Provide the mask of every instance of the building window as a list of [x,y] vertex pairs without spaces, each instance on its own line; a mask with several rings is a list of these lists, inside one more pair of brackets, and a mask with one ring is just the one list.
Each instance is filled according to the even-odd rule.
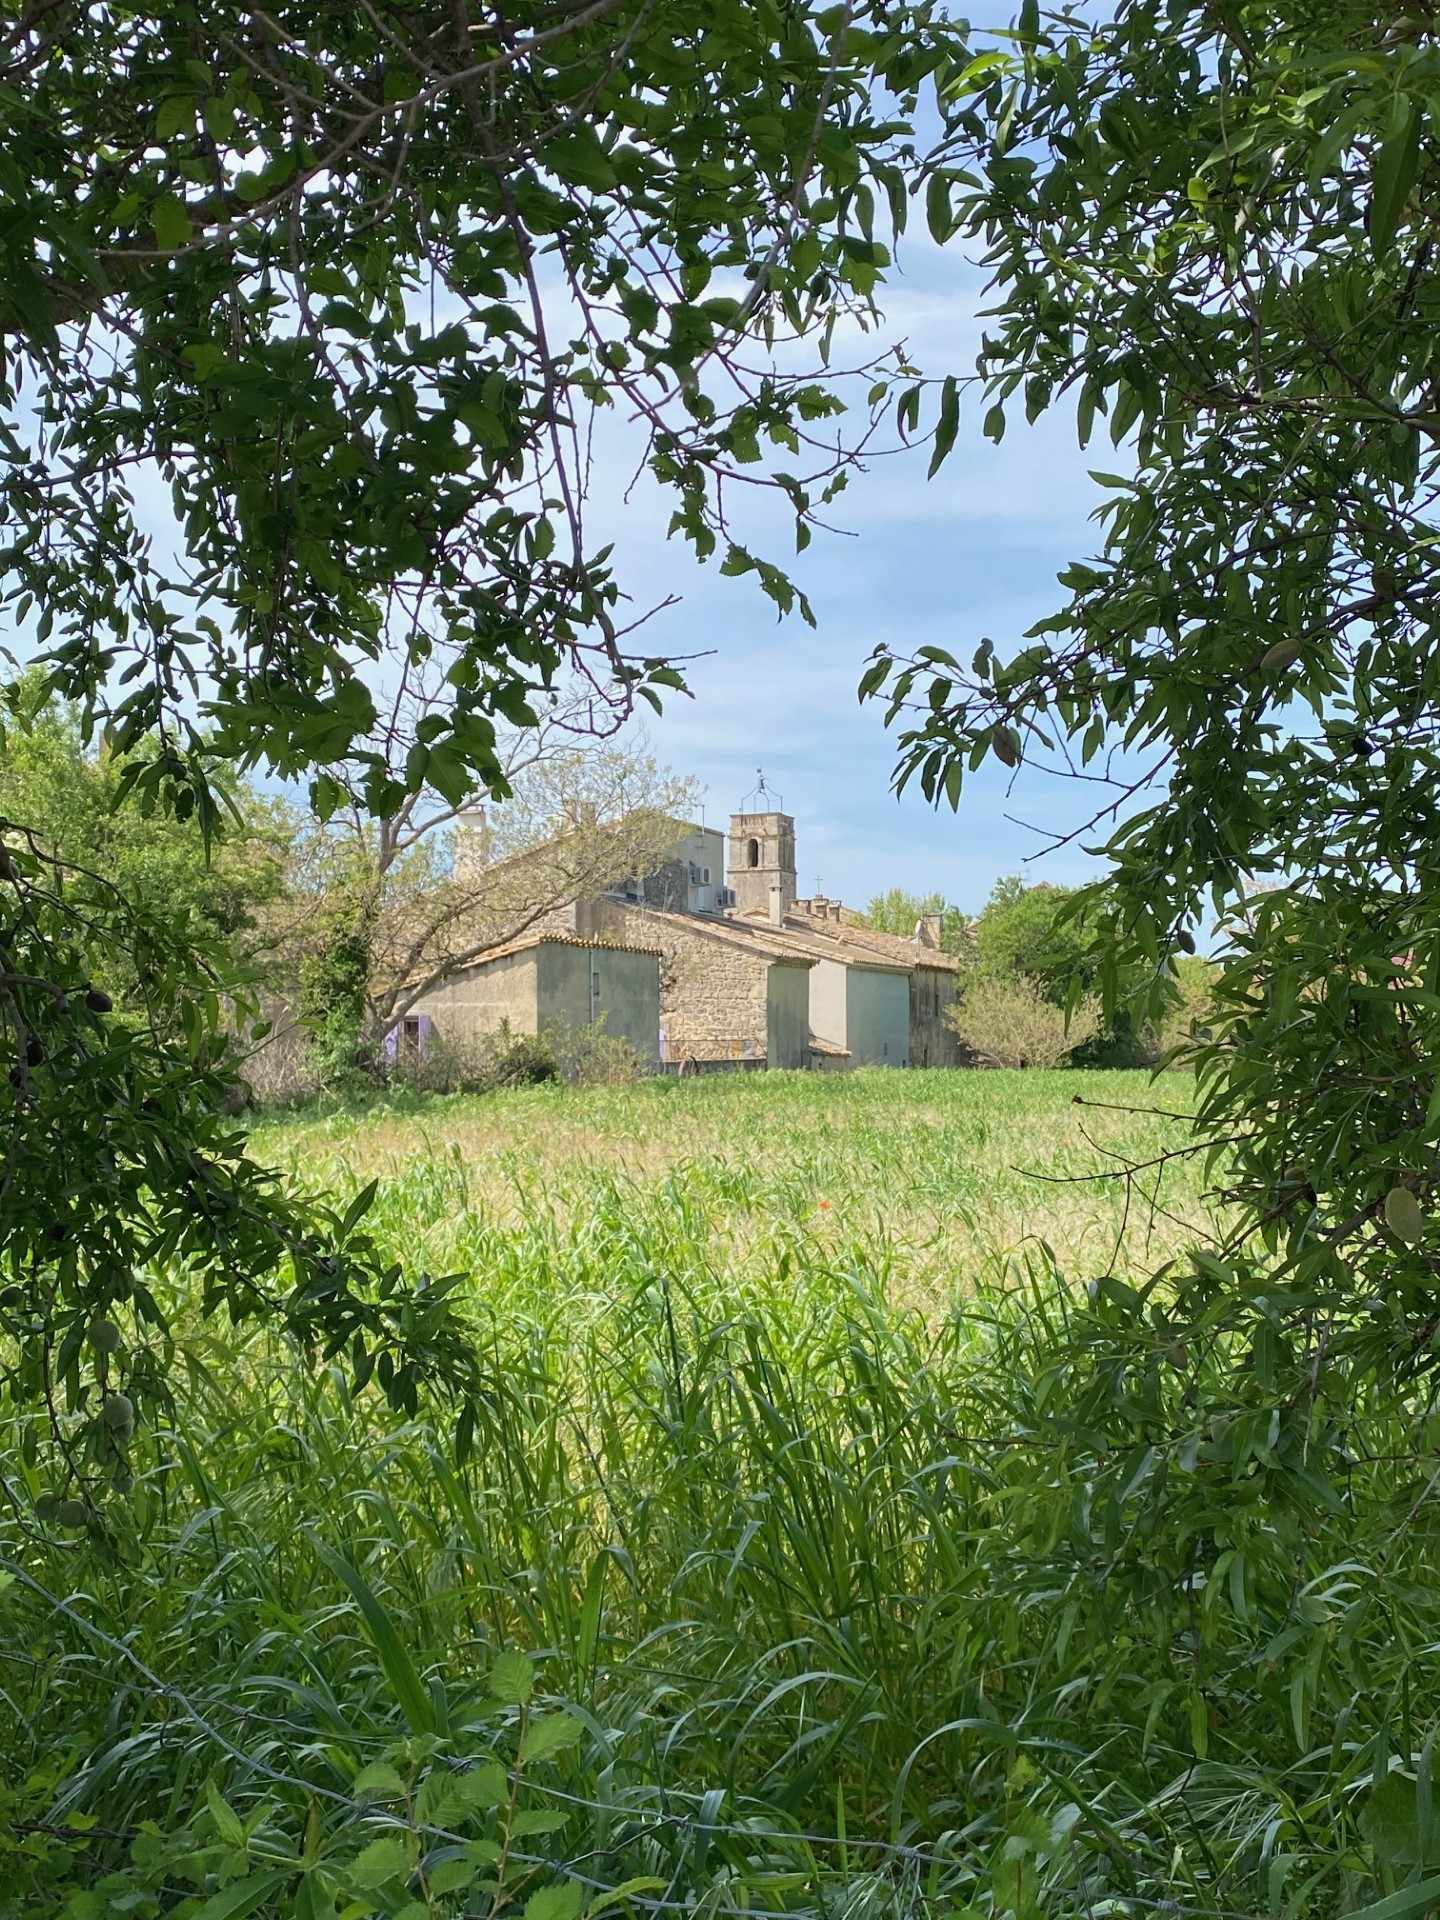
[[760,861],[760,852],[758,840],[752,837],[748,842],[747,851],[747,860],[749,868],[758,868]]
[[711,880],[711,871],[709,867],[702,868],[702,883],[706,885],[710,884]]

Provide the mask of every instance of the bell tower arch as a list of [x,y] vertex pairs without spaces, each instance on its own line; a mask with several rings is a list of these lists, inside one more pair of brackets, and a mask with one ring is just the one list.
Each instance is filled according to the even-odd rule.
[[756,789],[742,800],[741,810],[730,817],[727,854],[727,884],[734,893],[737,912],[771,910],[773,890],[778,887],[782,912],[789,912],[797,898],[794,819],[782,810],[781,797],[767,789],[762,775],[758,776]]

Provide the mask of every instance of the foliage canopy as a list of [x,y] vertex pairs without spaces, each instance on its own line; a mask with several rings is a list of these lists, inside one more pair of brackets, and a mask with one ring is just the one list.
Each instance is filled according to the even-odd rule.
[[[0,31],[0,613],[41,652],[52,689],[75,703],[87,738],[101,730],[143,804],[221,827],[223,767],[309,778],[322,816],[352,804],[384,820],[423,790],[454,807],[480,787],[504,794],[498,727],[531,724],[566,670],[589,683],[596,731],[679,677],[665,660],[630,656],[621,623],[622,587],[584,518],[593,430],[607,412],[639,425],[638,458],[674,501],[673,531],[791,604],[783,574],[730,541],[722,487],[775,486],[804,542],[812,512],[854,454],[833,437],[842,381],[824,359],[841,322],[867,320],[914,159],[906,121],[949,33],[919,8],[599,0],[429,12],[395,4],[250,7],[189,0],[159,9],[19,7]],[[0,1042],[13,1067],[0,1087],[2,1330],[23,1358],[11,1386],[50,1397],[52,1438],[88,1486],[112,1461],[99,1410],[127,1368],[159,1390],[174,1329],[154,1282],[168,1262],[182,1263],[203,1306],[266,1314],[411,1405],[422,1366],[463,1375],[440,1284],[403,1284],[358,1228],[286,1195],[223,1122],[227,980],[201,929],[56,855],[25,817],[0,822]],[[117,1015],[97,980],[97,952],[129,954],[144,1011]],[[109,1362],[85,1332],[99,1318],[122,1332],[122,1361]]]
[[947,115],[926,198],[933,231],[981,243],[994,293],[978,366],[996,439],[1011,409],[1073,408],[1082,445],[1103,432],[1124,451],[1121,474],[1102,474],[1104,549],[1061,574],[1065,603],[1010,652],[983,638],[969,661],[937,651],[875,662],[865,686],[889,691],[906,777],[953,801],[983,758],[1042,760],[1100,781],[1093,821],[1115,874],[1094,914],[1097,959],[1111,995],[1138,969],[1158,1006],[1172,995],[1163,961],[1210,917],[1230,930],[1212,1042],[1198,1053],[1207,1136],[1236,1153],[1248,1215],[1231,1253],[1280,1255],[1298,1394],[1313,1392],[1315,1319],[1358,1306],[1362,1365],[1429,1365],[1437,1262],[1428,1216],[1440,1126],[1440,921],[1436,920],[1440,673],[1434,569],[1440,521],[1440,289],[1433,244],[1440,203],[1440,55],[1431,18],[1355,5],[1196,8],[1161,0],[1125,0],[1097,22],[1025,5],[1006,44],[980,49],[941,86]]
[[[566,661],[588,673],[600,703],[678,682],[663,660],[626,657],[608,554],[585,531],[591,431],[610,408],[641,424],[638,458],[675,498],[674,530],[737,574],[762,563],[728,544],[720,488],[766,478],[787,497],[803,540],[816,486],[846,466],[824,422],[843,407],[833,374],[783,370],[770,348],[865,313],[889,254],[881,234],[904,218],[909,112],[942,51],[928,6],[648,3],[460,7],[442,20],[401,4],[238,7],[225,0],[189,0],[160,10],[23,8],[7,26],[0,260],[0,581],[13,616],[33,619],[62,691],[108,719],[119,747],[156,745],[149,780],[203,796],[207,757],[267,762],[289,776],[317,774],[324,807],[348,784],[381,816],[424,782],[454,800],[478,783],[504,784],[494,738],[496,715],[520,723]],[[414,739],[390,735],[386,705],[424,678],[444,693]],[[768,561],[762,582],[786,606],[791,590]],[[166,489],[174,524],[152,538]]]

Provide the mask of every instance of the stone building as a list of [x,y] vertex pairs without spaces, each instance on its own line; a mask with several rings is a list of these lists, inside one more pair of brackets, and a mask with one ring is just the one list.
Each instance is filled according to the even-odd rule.
[[[890,1066],[956,1067],[962,1063],[960,1041],[943,1017],[956,996],[957,962],[941,950],[938,915],[923,920],[908,941],[867,928],[837,901],[797,895],[795,821],[777,806],[751,807],[731,817],[727,836],[700,824],[677,822],[673,852],[655,871],[549,911],[528,938],[500,948],[426,994],[411,1011],[411,1020],[433,1022],[435,1031],[477,1036],[507,1020],[516,1032],[534,1032],[550,1024],[581,1026],[605,1012],[607,1032],[630,1039],[669,1068],[747,1063],[785,1069]],[[753,799],[771,800],[762,785]]]
[[397,1048],[421,1050],[432,1034],[459,1042],[479,1039],[507,1024],[513,1033],[533,1035],[550,1028],[581,1028],[604,1018],[604,1033],[627,1041],[652,1061],[659,1059],[660,1005],[660,956],[655,944],[586,940],[558,931],[538,931],[487,953],[480,961],[457,971],[419,997],[394,1035]]
[[[840,1067],[868,1065],[958,1067],[963,1059],[958,1038],[943,1016],[956,997],[957,962],[940,948],[939,916],[924,918],[909,941],[864,927],[837,900],[798,897],[794,819],[778,809],[732,815],[727,838],[726,907],[709,910],[679,907],[678,894],[648,880],[593,903],[577,903],[574,925],[593,937],[655,942],[661,949],[661,1022],[669,1062],[764,1058],[770,1066]],[[801,1040],[797,1008],[803,988],[805,1032]]]

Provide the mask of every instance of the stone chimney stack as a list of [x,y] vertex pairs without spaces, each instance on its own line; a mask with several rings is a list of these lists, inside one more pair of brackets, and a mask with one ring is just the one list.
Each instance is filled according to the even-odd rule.
[[770,924],[775,927],[782,927],[784,922],[785,904],[784,894],[780,882],[775,882],[770,885],[768,907]]
[[488,821],[483,806],[462,809],[456,816],[453,855],[453,870],[456,883],[462,885],[474,883],[490,864]]
[[941,946],[942,932],[942,915],[938,913],[927,913],[921,917],[916,927],[914,938],[916,946],[932,950],[939,950]]

